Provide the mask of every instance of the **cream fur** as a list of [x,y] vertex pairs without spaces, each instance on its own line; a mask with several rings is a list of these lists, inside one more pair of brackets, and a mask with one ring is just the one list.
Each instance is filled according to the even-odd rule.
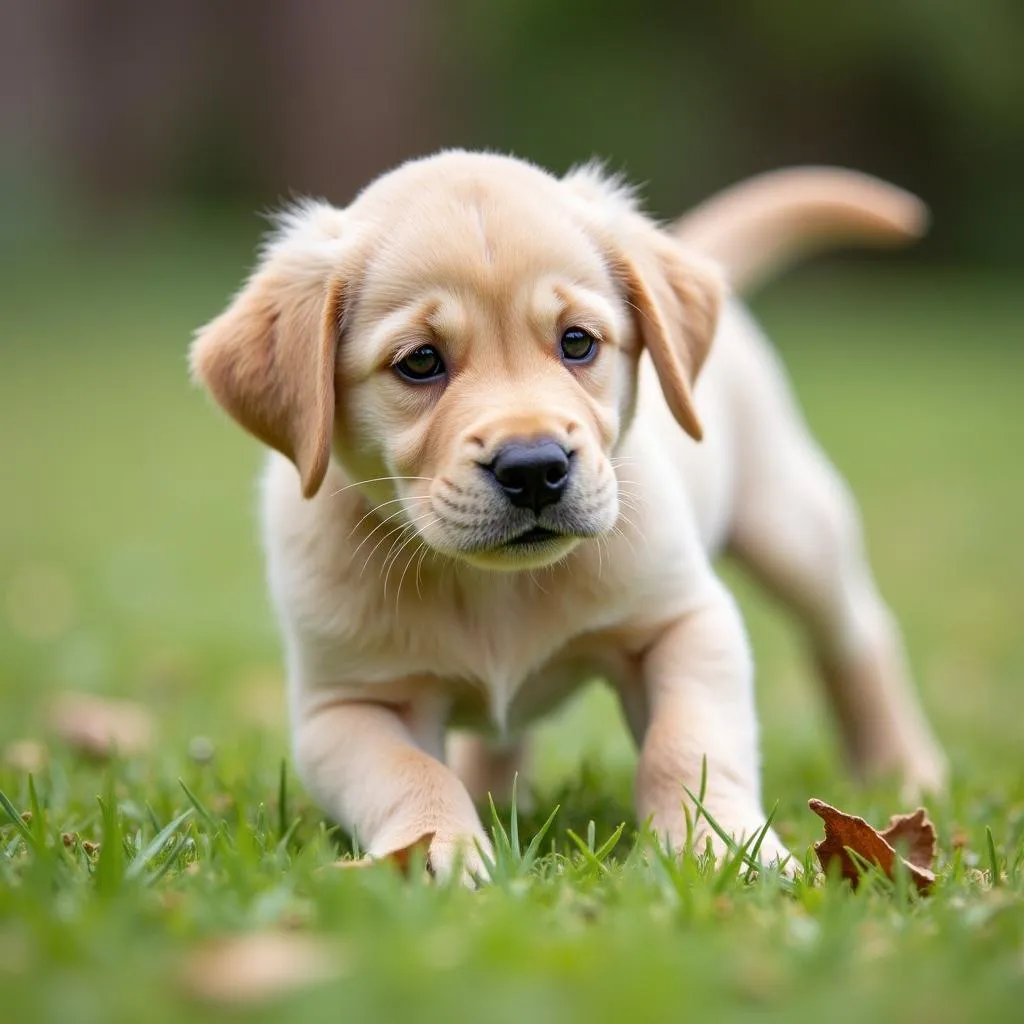
[[[792,607],[806,625],[856,768],[900,771],[910,787],[940,787],[946,769],[906,677],[898,632],[870,576],[850,495],[803,425],[775,354],[740,304],[723,296],[730,276],[753,280],[765,262],[831,239],[895,242],[920,228],[917,200],[876,180],[832,170],[787,172],[735,187],[667,231],[640,214],[629,191],[589,166],[560,180],[518,159],[450,151],[403,166],[372,184],[345,210],[309,203],[287,214],[251,280],[227,311],[199,333],[192,352],[195,374],[241,424],[275,448],[262,483],[263,524],[270,587],[285,639],[295,759],[314,798],[373,854],[387,853],[431,832],[430,860],[435,872],[450,872],[460,853],[470,874],[484,870],[474,842],[489,847],[471,798],[508,782],[529,724],[585,680],[601,675],[615,687],[640,749],[636,809],[675,848],[685,841],[684,786],[695,788],[707,758],[707,809],[737,837],[763,825],[751,656],[740,614],[711,564],[728,547]],[[570,487],[539,522],[567,534],[539,550],[509,550],[501,541],[534,523],[533,513],[510,507],[480,468],[504,441],[552,436],[575,455]],[[425,340],[440,348],[450,371],[446,384],[412,385],[398,378],[391,363]],[[568,367],[557,357],[560,332],[581,325],[599,338],[599,356],[589,367]],[[453,725],[476,732],[462,738],[446,763],[446,740]],[[787,855],[771,832],[761,850],[766,859]]]

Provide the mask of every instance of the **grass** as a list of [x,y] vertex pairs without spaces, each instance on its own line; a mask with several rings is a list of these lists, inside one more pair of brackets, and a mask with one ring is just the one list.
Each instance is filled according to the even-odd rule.
[[[0,785],[17,820],[0,808],[0,1015],[12,1021],[219,1020],[222,1010],[193,1003],[181,984],[184,957],[206,938],[281,926],[325,937],[336,976],[252,1013],[257,1020],[579,1020],[781,1019],[1018,1020],[1024,992],[1024,744],[1021,721],[1024,481],[1021,471],[1024,300],[1016,283],[950,273],[922,274],[899,262],[799,275],[757,304],[783,352],[813,426],[859,494],[877,573],[903,624],[924,699],[956,767],[951,795],[930,807],[940,831],[939,884],[926,900],[876,878],[854,894],[841,884],[744,877],[737,862],[717,869],[693,853],[676,862],[658,856],[633,825],[629,801],[634,757],[609,695],[593,687],[541,729],[533,814],[498,808],[500,865],[495,884],[475,894],[403,877],[386,865],[363,871],[325,871],[340,848],[288,768],[278,646],[262,583],[253,519],[258,450],[186,384],[183,351],[190,329],[215,312],[250,260],[251,236],[155,222],[83,248],[29,250],[4,281],[0,382],[0,743],[40,733],[46,695],[58,688],[131,696],[157,711],[160,738],[151,756],[98,765],[52,743],[50,765],[34,779],[2,765]],[[802,857],[821,831],[805,800],[815,795],[880,824],[901,808],[890,785],[856,788],[843,771],[829,722],[789,624],[729,566],[724,568],[747,613],[758,659],[767,802],[783,837]],[[526,849],[558,805],[542,841]]]

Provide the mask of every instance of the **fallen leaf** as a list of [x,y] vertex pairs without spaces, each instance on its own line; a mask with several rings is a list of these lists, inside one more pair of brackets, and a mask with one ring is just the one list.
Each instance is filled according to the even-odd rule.
[[131,757],[147,752],[152,743],[155,730],[153,718],[146,708],[136,703],[71,692],[58,695],[51,703],[49,714],[49,726],[62,740],[77,751],[99,759],[107,759],[117,754]]
[[36,774],[42,771],[48,762],[48,750],[44,744],[36,740],[23,739],[9,744],[4,751],[4,760],[7,765],[21,772],[28,774]]
[[181,974],[181,982],[192,995],[207,1002],[225,1004],[254,1004],[266,1001],[305,986],[328,979],[338,971],[340,964],[327,944],[312,937],[289,932],[268,931],[217,940],[198,949],[186,959]]
[[882,838],[913,866],[930,870],[934,862],[936,853],[936,829],[922,806],[910,814],[892,816],[888,826],[881,834]]
[[412,865],[413,856],[416,851],[422,851],[425,859],[434,835],[433,831],[423,835],[406,846],[377,857],[369,856],[354,858],[340,859],[331,866],[342,869],[367,868],[379,863],[386,862],[395,865],[402,874],[408,875]]
[[830,864],[837,860],[842,875],[856,889],[862,873],[850,851],[882,870],[892,880],[897,861],[901,862],[921,893],[927,893],[936,880],[932,868],[935,856],[936,832],[923,807],[910,814],[893,816],[885,830],[878,831],[860,817],[847,814],[817,799],[810,799],[809,808],[825,822],[825,839],[816,843],[814,848],[824,871],[828,872]]

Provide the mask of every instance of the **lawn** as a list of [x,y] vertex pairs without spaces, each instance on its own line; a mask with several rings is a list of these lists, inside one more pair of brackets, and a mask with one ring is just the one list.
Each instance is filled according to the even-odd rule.
[[[513,1021],[722,1019],[960,1021],[1021,1019],[1024,991],[1024,647],[1019,620],[1024,604],[1024,419],[1019,408],[1024,369],[1024,295],[1017,281],[951,271],[924,272],[902,259],[803,270],[756,302],[788,363],[811,423],[859,495],[877,574],[904,627],[923,698],[955,766],[953,792],[929,807],[939,829],[939,883],[927,899],[872,878],[855,893],[842,884],[809,879],[788,887],[770,874],[752,883],[691,858],[669,863],[636,838],[629,805],[633,754],[610,698],[597,685],[543,727],[534,786],[536,808],[517,822],[525,846],[557,804],[560,808],[533,861],[508,854],[495,884],[475,894],[402,877],[387,864],[358,872],[327,869],[343,847],[310,804],[288,765],[278,646],[262,583],[253,515],[259,450],[187,384],[184,353],[190,330],[216,311],[251,261],[252,231],[151,221],[90,242],[29,246],[4,276],[0,310],[0,743],[45,735],[44,708],[52,692],[72,689],[134,698],[155,710],[160,733],[150,753],[108,765],[87,760],[49,739],[50,764],[33,778],[0,764],[0,791],[32,820],[18,828],[0,808],[0,1016],[6,1021],[105,1022],[221,1019],[225,1010],[190,993],[195,951],[225,935],[279,928],[324,942],[329,977],[251,1011],[259,1020]],[[902,808],[891,785],[860,789],[849,780],[797,637],[767,601],[726,565],[746,610],[757,653],[767,806],[777,805],[777,829],[802,857],[821,830],[805,801],[815,795],[881,824]],[[601,849],[623,821],[627,828],[612,850]]]

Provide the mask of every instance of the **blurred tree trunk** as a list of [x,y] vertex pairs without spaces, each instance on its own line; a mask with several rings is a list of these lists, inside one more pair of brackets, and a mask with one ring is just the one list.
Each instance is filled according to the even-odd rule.
[[438,103],[430,73],[430,37],[417,0],[297,0],[293,2],[178,0],[172,4],[139,3],[135,0],[5,0],[0,38],[0,131],[10,150],[55,167],[56,177],[102,201],[187,192],[240,192],[264,199],[295,192],[314,192],[342,200],[374,173],[434,144]]
[[260,99],[277,137],[266,163],[267,184],[344,199],[375,174],[403,159],[435,147],[440,128],[436,114],[441,105],[431,74],[431,45],[424,13],[430,6],[411,0],[375,0],[355,3],[332,0],[307,0],[299,5],[303,17],[292,17],[289,5],[267,4],[262,22],[261,59],[269,67]]

